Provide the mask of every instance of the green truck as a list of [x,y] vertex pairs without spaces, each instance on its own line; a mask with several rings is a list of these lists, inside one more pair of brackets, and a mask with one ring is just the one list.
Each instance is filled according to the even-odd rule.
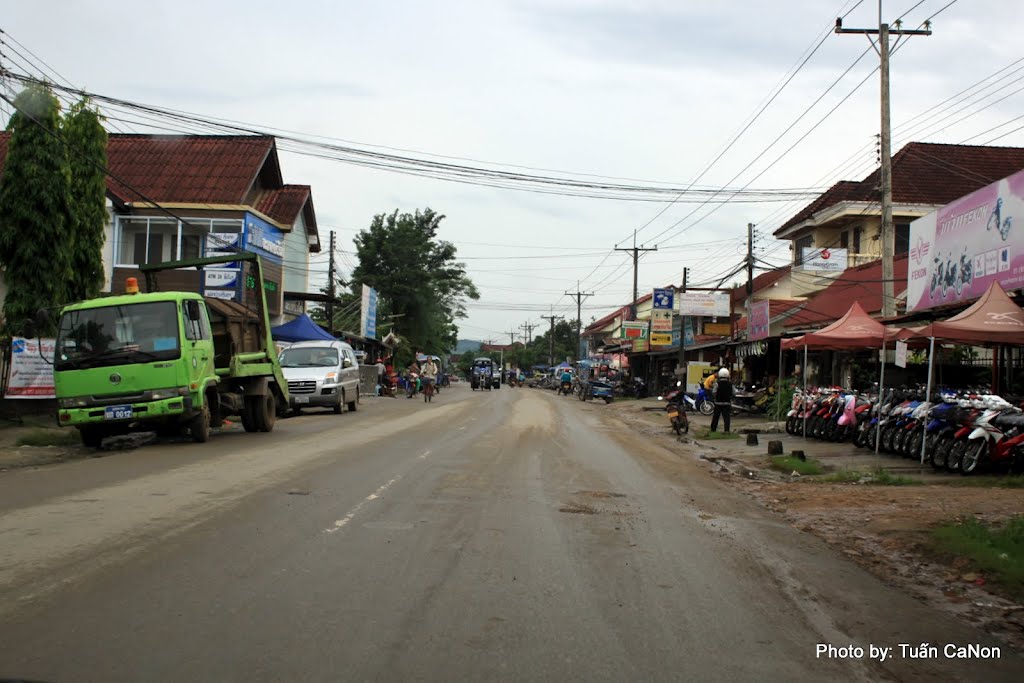
[[[62,309],[57,336],[54,369],[59,424],[78,428],[85,447],[99,447],[104,438],[133,431],[155,431],[166,434],[184,434],[186,429],[196,442],[207,442],[211,429],[222,425],[227,416],[239,415],[246,432],[271,432],[279,411],[288,407],[288,390],[271,336],[261,264],[257,254],[244,253],[143,266],[148,293],[138,293],[137,281],[129,277],[124,295],[104,297],[68,305]],[[158,292],[157,275],[160,271],[220,265],[236,261],[246,290],[242,301],[225,300],[182,291]]]

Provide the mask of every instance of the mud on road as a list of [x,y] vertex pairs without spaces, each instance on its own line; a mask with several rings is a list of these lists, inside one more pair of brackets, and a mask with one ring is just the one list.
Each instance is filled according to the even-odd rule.
[[[592,406],[587,409],[605,411],[609,418],[621,421],[628,430],[671,447],[681,461],[702,462],[716,480],[739,489],[796,528],[819,537],[843,555],[885,581],[929,605],[952,614],[997,637],[1019,652],[1024,652],[1024,605],[1001,592],[977,572],[972,571],[966,558],[939,556],[929,546],[930,531],[941,524],[971,518],[986,523],[999,523],[1024,513],[1024,489],[969,487],[937,483],[901,486],[881,486],[862,484],[830,484],[803,477],[795,478],[770,470],[768,457],[752,457],[749,453],[766,453],[766,438],[762,436],[760,447],[747,447],[742,440],[709,442],[673,435],[662,412],[645,412],[639,402],[623,402],[607,406]],[[668,478],[680,477],[679,463],[653,461]]]

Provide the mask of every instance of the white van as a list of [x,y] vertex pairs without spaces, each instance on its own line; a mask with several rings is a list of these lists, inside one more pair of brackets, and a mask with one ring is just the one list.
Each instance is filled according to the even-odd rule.
[[294,343],[282,351],[279,358],[284,376],[288,384],[289,407],[297,413],[304,407],[332,407],[337,415],[343,412],[343,406],[347,404],[349,411],[356,411],[360,400],[359,387],[360,380],[358,362],[354,351],[349,344],[339,341],[309,341]]

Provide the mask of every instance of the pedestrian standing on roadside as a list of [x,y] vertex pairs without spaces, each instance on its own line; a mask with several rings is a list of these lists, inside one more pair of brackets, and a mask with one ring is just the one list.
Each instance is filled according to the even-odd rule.
[[721,368],[718,372],[716,380],[712,388],[712,399],[714,403],[714,411],[710,429],[712,433],[717,431],[718,424],[720,415],[724,423],[724,432],[729,433],[730,429],[732,401],[734,394],[734,389],[730,379],[730,374],[728,368]]

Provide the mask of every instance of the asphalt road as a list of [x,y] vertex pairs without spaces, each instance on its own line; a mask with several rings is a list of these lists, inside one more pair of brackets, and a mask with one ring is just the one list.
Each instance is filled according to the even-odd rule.
[[[0,474],[0,676],[48,681],[667,680],[1022,680],[1023,662],[1004,647],[999,659],[945,659],[945,643],[995,645],[992,640],[884,585],[807,534],[796,531],[709,476],[707,467],[668,438],[654,442],[633,434],[600,406],[528,388],[473,393],[464,383],[441,394],[432,404],[403,399],[368,399],[357,414],[310,414],[279,422],[272,434],[221,433],[206,444],[163,443],[102,458]],[[939,645],[938,658],[901,658],[899,643]],[[864,647],[864,657],[817,657],[817,645]],[[871,644],[893,649],[884,664],[870,661]]]

